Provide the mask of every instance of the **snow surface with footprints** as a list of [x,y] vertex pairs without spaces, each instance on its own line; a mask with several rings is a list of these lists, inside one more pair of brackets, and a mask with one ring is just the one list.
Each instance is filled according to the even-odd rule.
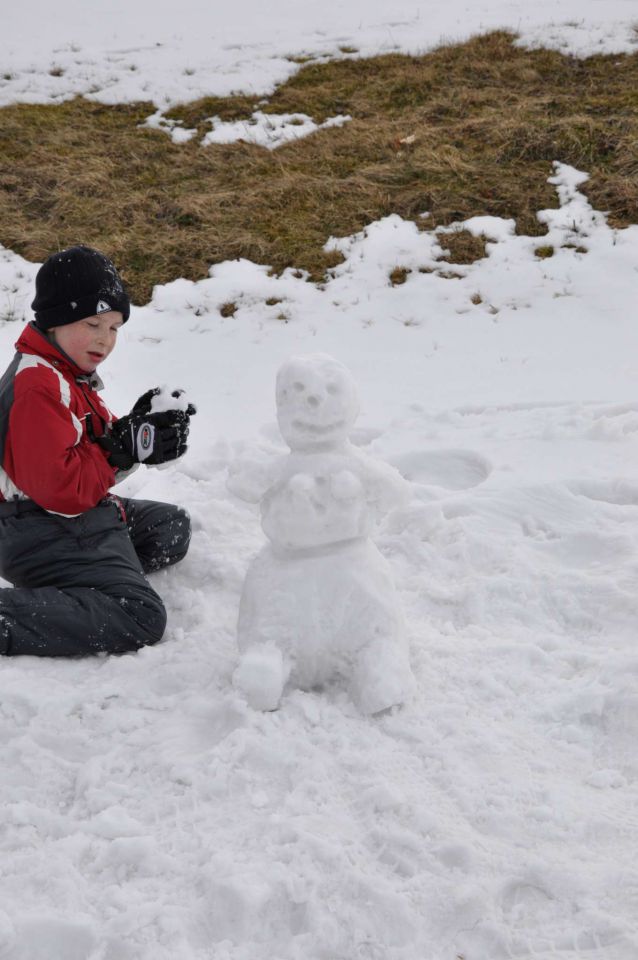
[[[149,305],[135,308],[103,373],[109,406],[124,412],[149,385],[183,387],[198,406],[188,455],[167,470],[138,470],[121,492],[182,503],[191,511],[195,537],[183,563],[152,577],[170,612],[165,642],[131,656],[60,662],[24,658],[0,662],[0,959],[5,960],[482,960],[634,960],[638,954],[638,752],[638,423],[635,294],[638,275],[638,226],[614,231],[582,195],[583,174],[559,164],[553,172],[558,207],[542,213],[554,257],[535,256],[538,238],[518,235],[510,222],[490,218],[466,224],[489,238],[487,258],[469,266],[444,263],[445,237],[390,216],[355,236],[330,241],[346,258],[322,288],[289,271],[278,277],[247,260],[214,265],[208,278],[158,286]],[[374,540],[392,567],[406,619],[417,690],[404,706],[377,718],[362,717],[339,686],[286,693],[277,712],[252,711],[234,688],[237,610],[245,572],[263,542],[258,509],[228,492],[228,467],[239,457],[267,458],[287,452],[273,420],[275,373],[287,356],[307,352],[331,353],[350,367],[361,389],[362,413],[350,439],[364,452],[394,465],[412,486],[410,500],[387,517]],[[26,316],[36,266],[0,247],[0,342],[7,360]],[[396,266],[408,270],[406,283],[393,287],[388,276]],[[236,316],[222,317],[218,308],[232,300]],[[586,36],[583,24],[555,34]]]

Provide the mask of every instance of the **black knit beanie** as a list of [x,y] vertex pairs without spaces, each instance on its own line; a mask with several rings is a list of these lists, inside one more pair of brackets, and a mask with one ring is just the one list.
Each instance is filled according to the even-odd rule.
[[31,306],[34,311],[36,324],[43,332],[53,327],[66,325],[85,318],[110,311],[118,311],[122,314],[124,323],[129,318],[130,310],[129,298],[122,281],[114,265],[108,258],[98,251],[86,246],[78,245],[51,255],[42,265],[35,278],[36,294]]

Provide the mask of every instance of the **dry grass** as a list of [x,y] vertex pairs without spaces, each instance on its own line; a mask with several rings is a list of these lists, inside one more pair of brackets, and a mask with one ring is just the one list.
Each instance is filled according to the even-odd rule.
[[407,280],[408,277],[411,272],[409,268],[397,266],[389,273],[389,281],[392,286],[396,286],[404,284]]
[[464,264],[473,262],[484,257],[486,252],[486,237],[476,237],[467,230],[463,229],[454,229],[449,231],[439,231],[438,237],[441,247],[447,252],[440,259],[449,263]]
[[237,305],[233,302],[229,301],[221,305],[219,309],[220,315],[224,318],[233,317],[237,310]]
[[[273,112],[305,112],[319,122],[338,113],[350,113],[353,122],[272,151],[246,144],[200,146],[196,140],[176,146],[165,133],[137,127],[155,109],[148,103],[112,107],[80,99],[54,106],[18,105],[0,109],[0,243],[36,261],[55,249],[80,240],[106,250],[122,266],[137,302],[148,299],[153,284],[184,276],[195,279],[205,276],[211,262],[243,256],[280,270],[292,264],[319,280],[339,257],[321,250],[329,235],[346,235],[391,212],[417,220],[427,210],[429,230],[480,214],[515,217],[521,232],[543,235],[535,211],[556,204],[553,188],[545,182],[555,159],[591,172],[587,192],[596,207],[610,212],[612,224],[638,223],[638,55],[575,59],[550,51],[523,51],[512,46],[512,36],[501,31],[419,57],[397,55],[306,64],[263,105],[252,97],[209,98],[174,109],[170,115],[205,134],[212,114],[228,119],[248,116],[258,107]],[[464,238],[441,236],[451,262],[465,262],[483,254],[480,240]]]

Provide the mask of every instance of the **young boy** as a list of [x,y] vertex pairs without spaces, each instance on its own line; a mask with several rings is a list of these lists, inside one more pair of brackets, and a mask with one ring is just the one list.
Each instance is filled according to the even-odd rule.
[[188,513],[170,504],[117,498],[108,491],[136,463],[159,464],[184,454],[192,408],[152,414],[151,405],[156,389],[143,394],[128,415],[115,420],[96,392],[103,386],[95,370],[113,351],[119,330],[129,317],[129,299],[114,265],[102,253],[85,246],[75,246],[49,257],[36,275],[35,320],[26,327],[16,345],[17,354],[0,380],[0,575],[15,587],[0,589],[0,654],[58,656],[129,651],[161,640],[166,624],[165,606],[144,575],[184,558],[191,538]]

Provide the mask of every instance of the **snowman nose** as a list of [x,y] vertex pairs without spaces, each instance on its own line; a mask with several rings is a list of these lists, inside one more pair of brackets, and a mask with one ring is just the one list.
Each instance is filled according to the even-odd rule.
[[306,399],[307,404],[315,409],[319,405],[320,401],[319,397],[313,394],[309,394]]

